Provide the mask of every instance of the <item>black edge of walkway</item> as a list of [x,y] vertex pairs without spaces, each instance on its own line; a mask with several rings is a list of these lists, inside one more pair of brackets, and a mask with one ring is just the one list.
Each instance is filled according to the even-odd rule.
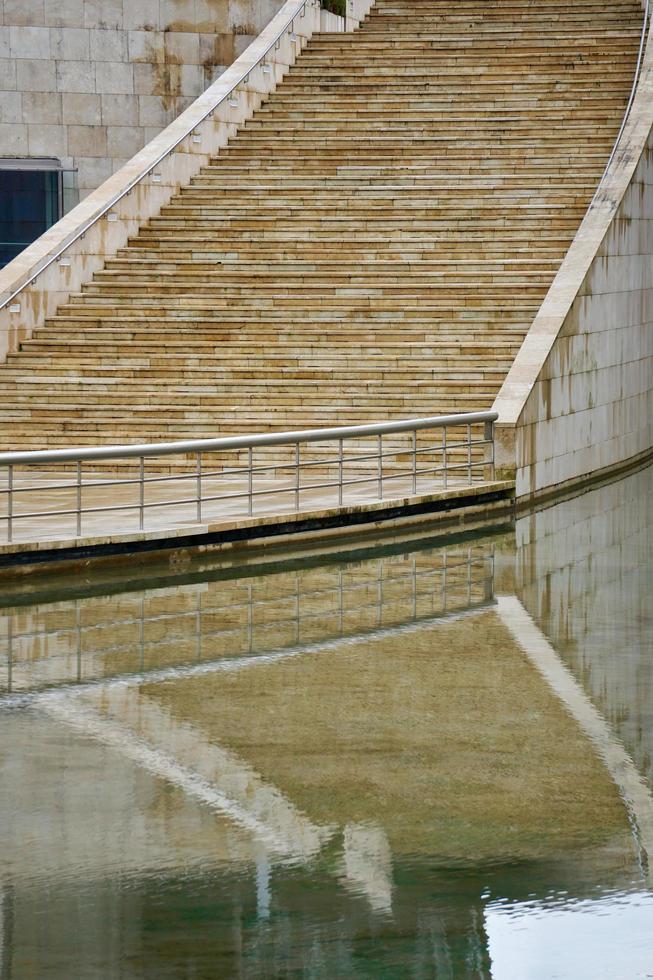
[[396,505],[371,512],[362,510],[349,513],[307,518],[303,520],[286,521],[270,516],[269,522],[250,527],[230,528],[199,534],[138,540],[128,540],[95,545],[73,545],[69,547],[26,551],[0,555],[0,569],[15,568],[30,565],[44,565],[57,562],[191,548],[209,545],[234,544],[289,535],[351,527],[392,520],[462,510],[468,507],[512,500],[513,488],[502,488],[472,497],[449,498],[406,505]]

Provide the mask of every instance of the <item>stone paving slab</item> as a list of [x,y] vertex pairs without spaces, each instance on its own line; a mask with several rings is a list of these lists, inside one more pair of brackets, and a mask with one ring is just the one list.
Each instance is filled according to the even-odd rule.
[[[139,529],[138,486],[105,486],[112,477],[103,474],[93,489],[93,506],[122,508],[83,516],[82,535],[76,535],[76,515],[20,519],[20,512],[27,513],[26,504],[15,506],[13,541],[7,541],[5,520],[0,548],[1,557],[74,548],[144,542],[165,539],[173,545],[175,539],[239,530],[244,538],[260,536],[260,528],[280,523],[274,519],[283,518],[284,528],[305,530],[307,522],[328,522],[340,516],[343,524],[361,524],[360,514],[369,514],[370,522],[378,520],[389,511],[405,509],[447,501],[454,507],[472,507],[488,494],[509,494],[513,487],[512,481],[479,482],[471,486],[450,480],[447,489],[426,480],[418,481],[417,493],[413,495],[411,478],[389,478],[383,500],[378,497],[376,480],[345,489],[342,506],[338,506],[338,488],[300,490],[299,508],[295,508],[295,489],[286,489],[289,483],[269,479],[260,488],[276,496],[257,496],[253,515],[247,514],[247,501],[242,497],[203,503],[201,521],[197,520],[196,502],[181,504],[166,501],[178,499],[179,485],[190,482],[188,477],[148,485],[146,503],[158,505],[146,510],[145,528]],[[56,506],[59,510],[72,509],[74,489],[55,491],[44,489],[29,494],[29,510],[52,509],[52,496],[58,494]],[[242,487],[235,481],[213,479],[203,485],[204,495],[242,492]],[[61,482],[61,476],[43,473],[32,475],[32,484],[47,487],[48,483]],[[23,476],[17,487],[28,486]]]

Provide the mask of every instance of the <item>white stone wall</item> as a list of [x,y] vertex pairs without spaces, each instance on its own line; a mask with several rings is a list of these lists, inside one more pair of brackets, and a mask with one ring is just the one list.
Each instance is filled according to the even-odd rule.
[[653,448],[653,137],[651,133],[633,178],[527,400],[516,430],[517,497],[529,495],[620,464]]
[[0,0],[0,156],[42,156],[59,158],[65,168],[78,168],[76,176],[65,177],[67,208],[102,183],[175,118],[241,54],[283,4],[283,0]]
[[495,400],[497,472],[503,476],[516,475],[516,497],[527,500],[576,485],[603,471],[612,471],[652,452],[653,364],[651,337],[653,322],[653,19],[649,26],[635,97],[616,150],[591,204]]

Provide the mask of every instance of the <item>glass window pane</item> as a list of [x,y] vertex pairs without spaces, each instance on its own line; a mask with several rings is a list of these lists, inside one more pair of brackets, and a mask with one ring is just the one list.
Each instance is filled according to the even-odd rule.
[[58,220],[59,208],[59,186],[58,173],[54,171],[22,171],[0,170],[0,267],[8,262]]

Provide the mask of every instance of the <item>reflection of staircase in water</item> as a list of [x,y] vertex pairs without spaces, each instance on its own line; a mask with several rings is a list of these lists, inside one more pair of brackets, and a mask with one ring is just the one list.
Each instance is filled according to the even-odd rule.
[[76,684],[127,675],[141,676],[214,662],[291,650],[312,645],[430,622],[435,618],[486,607],[493,596],[493,545],[485,544],[431,550],[359,562],[188,585],[37,605],[0,614],[0,690],[25,693],[63,684]]

